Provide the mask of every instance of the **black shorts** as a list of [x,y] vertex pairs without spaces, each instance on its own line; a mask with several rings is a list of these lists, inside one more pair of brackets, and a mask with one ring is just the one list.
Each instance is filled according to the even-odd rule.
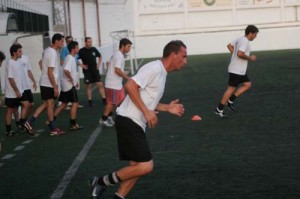
[[141,127],[130,119],[129,118],[118,115],[116,116],[115,125],[117,133],[118,144],[119,156],[120,160],[123,160],[139,162],[147,162],[153,159],[152,158],[152,157],[148,143],[145,133]]
[[20,100],[20,98],[5,98],[5,105],[10,108],[17,108],[21,105]]
[[250,82],[250,80],[247,74],[243,75],[233,74],[235,73],[229,73],[229,78],[228,85],[234,87],[238,87],[239,84],[246,82]]
[[72,103],[76,102],[74,103],[78,102],[78,96],[76,88],[73,85],[72,89],[69,89],[71,90],[65,92],[61,91],[59,96],[58,101],[60,101],[64,103],[67,103],[72,102]]
[[20,99],[21,103],[23,101],[27,101],[31,103],[33,103],[33,97],[32,93],[30,89],[26,90],[24,90],[24,91],[21,98]]
[[44,100],[52,99],[56,99],[56,97],[54,97],[54,88],[50,87],[40,86],[41,95],[41,99]]
[[100,70],[96,70],[90,71],[91,70],[86,70],[83,72],[84,76],[84,80],[85,84],[95,83],[97,82],[101,82],[101,77],[99,71]]

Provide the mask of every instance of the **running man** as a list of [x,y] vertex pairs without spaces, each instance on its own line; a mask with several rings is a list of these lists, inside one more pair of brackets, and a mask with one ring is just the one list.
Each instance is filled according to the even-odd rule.
[[113,114],[114,108],[120,104],[124,99],[125,97],[125,93],[123,87],[123,78],[127,80],[130,78],[124,73],[125,59],[126,54],[131,50],[131,47],[132,43],[129,39],[125,38],[124,38],[120,40],[119,45],[119,50],[115,52],[110,61],[110,65],[109,66],[106,74],[105,85],[105,89],[107,101],[103,114],[100,120],[99,119],[99,123],[104,125],[105,126],[110,127],[114,125]]
[[224,113],[224,107],[226,104],[232,112],[236,112],[236,109],[234,107],[234,101],[240,96],[248,90],[249,90],[251,86],[251,82],[247,74],[248,61],[256,61],[256,55],[250,55],[251,50],[250,47],[250,41],[252,41],[256,38],[259,31],[257,27],[253,25],[249,25],[245,30],[245,36],[240,37],[228,44],[227,47],[232,55],[230,63],[228,68],[229,78],[227,90],[224,92],[223,96],[219,105],[215,110],[215,114],[222,118],[227,117]]
[[92,190],[92,196],[96,198],[101,198],[106,188],[115,184],[120,183],[119,187],[112,199],[124,199],[133,188],[139,178],[152,172],[154,164],[147,140],[145,131],[147,126],[152,129],[158,124],[157,111],[162,111],[167,112],[181,117],[184,113],[184,106],[180,104],[178,99],[172,101],[168,104],[163,104],[159,102],[164,92],[167,74],[173,71],[180,71],[187,62],[187,53],[185,44],[181,41],[177,40],[169,42],[164,48],[162,59],[151,62],[145,65],[125,84],[125,88],[128,94],[117,110],[116,123],[116,128],[118,140],[119,158],[129,162],[129,165],[109,174],[99,177],[93,177],[90,182]]

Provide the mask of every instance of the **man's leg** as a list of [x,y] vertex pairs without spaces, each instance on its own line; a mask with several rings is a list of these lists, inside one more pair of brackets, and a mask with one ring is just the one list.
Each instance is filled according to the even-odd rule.
[[224,107],[228,101],[228,100],[232,95],[236,89],[236,87],[230,86],[229,85],[227,89],[224,93],[220,103],[216,109],[215,112],[219,117],[226,117],[226,114],[225,116],[223,112],[224,108]]
[[98,93],[99,91],[101,98],[102,96],[102,103],[105,104],[106,104],[106,98],[104,86],[102,82],[96,82],[96,84],[98,88]]
[[89,106],[93,106],[92,101],[92,87],[91,83],[86,83],[86,89],[87,95]]
[[53,117],[54,121],[56,118],[61,112],[62,111],[68,106],[68,104],[64,102],[63,102],[55,109]]
[[6,123],[6,136],[14,136],[15,134],[14,130],[13,132],[11,126],[12,119],[12,115],[17,108],[7,107],[6,116],[5,115]]
[[234,94],[236,98],[240,96],[244,93],[251,88],[251,82],[246,82],[242,83],[242,84],[234,93]]
[[104,125],[105,126],[110,127],[114,125],[112,124],[108,121],[108,119],[109,115],[111,118],[111,114],[114,109],[114,105],[112,104],[106,104],[105,107],[105,109],[101,118],[99,121],[99,123]]

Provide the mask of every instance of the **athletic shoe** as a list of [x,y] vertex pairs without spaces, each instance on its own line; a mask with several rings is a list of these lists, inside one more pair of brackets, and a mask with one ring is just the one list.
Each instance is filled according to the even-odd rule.
[[108,119],[109,123],[113,124],[114,126],[115,123],[112,116],[109,116]]
[[51,129],[50,134],[51,136],[55,136],[56,134],[56,136],[60,135],[64,135],[66,133],[64,131],[58,128],[56,128],[52,130]]
[[71,130],[78,130],[83,129],[83,126],[80,126],[77,124],[73,125],[70,125],[69,128]]
[[236,112],[236,110],[233,104],[235,104],[233,102],[229,101],[227,102],[227,106],[232,112]]
[[215,110],[215,114],[222,118],[225,118],[229,116],[225,115],[223,110],[219,110],[217,107]]
[[91,187],[91,197],[94,199],[101,199],[103,195],[106,190],[106,187],[103,187],[99,185],[98,180],[99,178],[94,176],[94,177],[91,178],[89,182],[89,186]]
[[25,126],[19,123],[17,125],[18,130],[23,131],[21,132],[26,131],[26,128],[24,127]]
[[29,122],[25,122],[24,126],[27,131],[30,135],[34,135],[34,131],[32,127]]
[[16,134],[16,132],[12,131],[8,131],[10,132],[6,132],[6,136],[9,137],[17,135]]
[[103,125],[103,126],[110,127],[114,126],[114,123],[110,123],[109,119],[105,120],[102,119],[102,117],[99,121],[99,123]]

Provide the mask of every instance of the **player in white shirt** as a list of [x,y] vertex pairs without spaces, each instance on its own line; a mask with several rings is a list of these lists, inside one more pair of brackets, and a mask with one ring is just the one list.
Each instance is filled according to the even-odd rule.
[[[21,121],[20,121],[23,126],[26,120],[25,118],[29,107],[30,107],[30,104],[28,100],[26,95],[24,95],[24,91],[22,83],[23,79],[22,78],[23,72],[21,63],[17,60],[22,57],[22,47],[19,43],[15,43],[10,48],[11,59],[8,60],[6,67],[6,74],[5,97],[5,105],[7,106],[6,119],[6,136],[10,136],[14,135],[14,133],[11,129],[12,114],[17,112],[19,105],[23,106],[22,107]],[[18,114],[14,114],[17,115],[16,121],[19,119]]]
[[120,104],[124,99],[125,97],[125,93],[123,87],[123,78],[127,80],[130,78],[124,73],[125,61],[125,56],[131,49],[132,42],[128,39],[124,38],[120,40],[119,45],[119,50],[115,52],[110,61],[110,63],[106,74],[105,85],[105,92],[107,103],[104,110],[103,114],[100,120],[99,119],[99,123],[104,125],[105,126],[110,127],[114,125],[113,114],[114,108]]
[[184,112],[184,106],[180,104],[178,99],[170,102],[169,104],[163,104],[159,102],[164,92],[166,77],[169,72],[181,70],[186,63],[187,53],[185,44],[181,41],[177,40],[168,43],[165,47],[163,53],[163,59],[151,62],[145,65],[125,84],[125,88],[128,94],[117,110],[117,114],[115,124],[117,132],[119,155],[120,160],[129,161],[129,166],[126,166],[117,171],[101,177],[93,177],[90,182],[92,189],[92,196],[101,198],[106,188],[120,182],[120,186],[114,196],[113,199],[124,199],[132,189],[139,178],[150,173],[153,169],[153,162],[145,132],[146,126],[153,128],[158,124],[157,111],[164,111],[178,116],[182,116]]
[[256,55],[250,55],[251,50],[250,47],[250,41],[253,41],[256,37],[259,31],[257,27],[253,25],[249,25],[245,30],[245,36],[240,37],[228,44],[227,46],[229,50],[232,55],[230,63],[228,68],[229,78],[227,90],[224,92],[223,96],[219,105],[215,110],[215,112],[219,117],[224,118],[228,116],[224,114],[224,106],[227,105],[230,110],[234,112],[236,111],[233,105],[236,98],[240,96],[248,90],[249,90],[251,86],[251,82],[247,74],[248,61],[256,61]]
[[30,118],[25,124],[27,131],[33,133],[33,129],[32,126],[39,115],[47,109],[47,114],[49,123],[48,126],[50,130],[50,135],[59,135],[64,134],[64,131],[56,127],[54,120],[54,100],[59,96],[58,85],[59,78],[60,62],[59,54],[58,50],[63,47],[64,43],[64,36],[58,33],[55,33],[52,38],[52,45],[46,49],[43,54],[41,65],[42,65],[42,71],[40,81],[41,97],[44,102],[36,109],[34,113]]
[[65,109],[68,105],[69,101],[70,102],[72,103],[70,111],[70,124],[69,129],[72,130],[77,130],[82,129],[82,126],[79,126],[76,121],[78,105],[78,96],[76,88],[80,85],[79,84],[77,77],[77,68],[76,57],[75,57],[79,50],[78,44],[79,43],[75,41],[71,41],[67,46],[70,53],[65,57],[62,69],[63,70],[61,78],[61,90],[60,94],[59,99],[62,103],[57,107],[54,113],[54,120],[55,120],[61,111]]

